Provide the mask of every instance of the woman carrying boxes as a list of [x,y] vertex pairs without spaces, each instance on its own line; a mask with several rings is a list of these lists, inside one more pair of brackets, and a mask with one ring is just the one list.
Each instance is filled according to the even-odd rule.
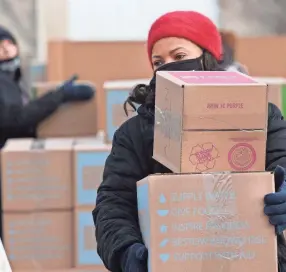
[[[123,124],[117,131],[114,136],[111,154],[107,158],[103,177],[103,181],[98,190],[96,206],[93,212],[99,254],[107,268],[113,272],[125,272],[134,271],[143,272],[148,271],[147,267],[148,251],[143,241],[138,220],[138,213],[136,185],[138,181],[154,173],[171,173],[169,169],[153,159],[155,100],[156,73],[148,86],[140,85],[134,89],[127,103],[137,102],[136,97],[140,98],[141,104],[138,110],[138,116],[132,118]],[[197,12],[175,11],[164,15],[155,21],[150,30],[147,43],[149,59],[154,71],[220,71],[218,63],[221,59],[222,49],[221,37],[215,25],[205,16]],[[269,222],[278,229],[279,239],[278,263],[280,271],[286,271],[286,250],[283,254],[284,240],[281,234],[286,222],[286,193],[281,187],[285,179],[286,157],[286,125],[281,113],[275,105],[269,103],[268,110],[268,125],[266,149],[266,171],[276,171],[274,175],[276,192],[265,196],[265,213],[269,218]],[[167,227],[161,225],[161,232],[167,231]],[[211,151],[217,156],[215,149]],[[142,97],[146,98],[142,104]],[[207,156],[206,151],[202,156]]]

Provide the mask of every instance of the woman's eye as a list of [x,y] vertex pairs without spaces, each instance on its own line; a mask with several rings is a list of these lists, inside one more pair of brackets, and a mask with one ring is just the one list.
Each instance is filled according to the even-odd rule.
[[178,60],[182,60],[185,56],[185,54],[179,54],[177,55],[176,55],[175,59]]
[[162,62],[160,61],[155,61],[153,64],[154,67],[158,67],[162,65]]

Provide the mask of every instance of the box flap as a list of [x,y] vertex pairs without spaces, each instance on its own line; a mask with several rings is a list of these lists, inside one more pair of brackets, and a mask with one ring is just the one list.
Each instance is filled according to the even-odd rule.
[[278,77],[254,77],[254,79],[260,82],[262,82],[268,84],[285,84],[286,82],[286,78]]
[[[73,146],[74,140],[70,138],[61,139],[59,138],[51,138],[44,140],[44,149],[47,150],[71,150]],[[34,142],[39,142],[42,140],[36,140]]]
[[171,80],[175,82],[175,80],[182,85],[247,85],[251,84],[260,85],[266,85],[265,83],[259,82],[253,78],[247,75],[234,71],[177,71],[164,71],[158,72],[162,76]]
[[33,141],[34,140],[29,138],[25,139],[11,139],[7,141],[5,145],[2,149],[1,152],[24,151],[29,151],[32,145]]
[[73,150],[76,151],[108,151],[108,153],[111,149],[111,145],[96,141],[86,141],[88,142],[83,142],[77,143],[73,146]]
[[148,85],[150,81],[150,79],[135,79],[133,80],[120,80],[108,81],[104,82],[103,88],[107,90],[110,89],[114,90],[115,89],[122,89],[126,90],[130,89],[139,84],[144,84]]
[[83,137],[75,138],[74,141],[74,145],[82,144],[93,143],[102,143],[102,141],[101,140],[96,137],[98,136],[94,136],[90,137]]

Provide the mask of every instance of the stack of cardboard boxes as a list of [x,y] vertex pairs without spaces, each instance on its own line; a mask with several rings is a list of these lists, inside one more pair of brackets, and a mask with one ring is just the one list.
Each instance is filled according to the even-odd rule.
[[[2,198],[4,215],[3,220],[4,245],[13,270],[20,271],[24,270],[33,271],[55,271],[63,269],[63,271],[84,271],[88,269],[95,271],[106,271],[100,258],[97,254],[94,224],[91,213],[95,206],[97,188],[101,182],[105,161],[110,152],[110,146],[96,136],[98,132],[96,121],[97,110],[95,98],[90,101],[63,105],[51,116],[41,123],[37,130],[38,140],[32,139],[9,140],[1,152]],[[106,111],[108,118],[108,133],[107,142],[111,142],[115,131],[127,118],[123,110],[123,104],[128,95],[131,88],[145,80],[135,80],[133,81],[123,81],[107,82],[105,86],[107,98]],[[34,83],[34,97],[40,98],[48,92],[57,89],[60,82]],[[130,117],[135,112],[130,112]]]
[[[105,94],[105,107],[104,112],[98,112],[97,106],[97,95],[90,101],[62,105],[55,113],[41,123],[37,131],[37,135],[39,138],[60,137],[95,137],[98,132],[97,120],[98,116],[105,119],[105,127],[104,132],[106,136],[104,140],[108,143],[112,143],[113,136],[118,127],[129,118],[135,115],[137,113],[127,104],[128,117],[124,111],[123,104],[128,97],[133,87],[139,84],[148,84],[150,80],[148,79],[135,79],[133,80],[126,80],[106,81],[103,86]],[[32,93],[34,98],[38,98],[43,96],[49,91],[57,89],[62,83],[60,82],[38,82],[33,85]],[[81,83],[92,85],[92,83],[83,81],[78,81]]]
[[25,139],[8,141],[2,152],[1,160],[2,168],[2,191],[4,244],[12,269],[19,272],[23,270],[34,271],[106,271],[96,251],[96,241],[94,233],[94,225],[91,213],[95,205],[96,189],[102,179],[102,172],[105,161],[109,153],[110,148],[93,140],[75,140],[67,139],[49,139],[45,140]]
[[[157,86],[154,141],[154,158],[177,174],[170,175],[152,175],[138,183],[138,205],[141,228],[145,242],[149,250],[149,272],[183,270],[240,272],[247,265],[254,271],[276,272],[276,247],[274,233],[263,213],[263,196],[274,190],[273,176],[265,171],[268,107],[267,86],[247,76],[233,72],[157,72]],[[95,100],[72,106],[64,106],[40,126],[38,132],[40,137],[63,137],[43,140],[27,139],[8,141],[2,152],[1,160],[4,245],[14,271],[52,271],[57,272],[106,271],[96,251],[95,230],[91,212],[94,208],[97,188],[101,181],[105,161],[110,152],[110,146],[95,139],[97,129],[94,117],[96,113]],[[125,120],[122,105],[131,87],[143,81],[125,83],[112,82],[106,83],[107,142],[111,141],[116,128]],[[52,88],[53,84],[37,86],[37,97]],[[89,138],[65,138],[70,137],[92,136]],[[79,118],[81,112],[86,118]]]
[[1,164],[2,162],[2,186],[3,220],[4,245],[13,269],[27,269],[40,268],[53,269],[67,267],[72,267],[73,262],[72,253],[72,223],[72,175],[71,171],[72,159],[72,140],[57,140],[35,141],[31,139],[23,140],[8,141],[2,153]]
[[[105,94],[105,108],[104,112],[98,112],[96,105],[96,97],[89,101],[81,103],[73,103],[72,106],[68,105],[63,105],[50,117],[39,126],[37,133],[39,138],[56,137],[68,137],[72,136],[77,137],[95,136],[98,132],[97,119],[99,116],[105,119],[105,126],[104,130],[106,142],[111,143],[113,138],[114,133],[123,122],[137,113],[127,104],[128,116],[124,113],[123,105],[133,87],[139,84],[148,84],[150,80],[148,79],[137,79],[135,80],[128,80],[106,81],[103,86]],[[286,110],[285,95],[286,78],[275,78],[257,77],[254,79],[268,84],[268,101],[273,103],[279,107],[285,115]],[[33,86],[33,97],[40,97],[49,91],[57,88],[62,83],[58,82],[47,82],[43,83],[35,83]],[[86,84],[92,84],[89,82],[82,82]]]
[[95,144],[92,142],[79,142],[74,145],[73,159],[74,167],[74,182],[75,186],[74,193],[74,210],[75,242],[75,267],[84,267],[93,266],[95,267],[104,266],[100,258],[97,254],[97,248],[95,236],[95,231],[93,219],[91,213],[95,206],[97,190],[102,180],[103,171],[105,162],[110,152],[110,147],[108,146]]
[[273,174],[265,172],[265,160],[268,110],[267,99],[267,86],[239,73],[231,72],[158,72],[156,84],[156,111],[155,115],[154,158],[172,170],[176,174],[152,175],[138,182],[138,209],[141,228],[144,240],[149,250],[148,271],[221,271],[236,272],[245,270],[277,272],[277,258],[275,234],[267,219],[263,214],[263,195],[274,191]]
[[265,160],[268,109],[267,104],[267,86],[239,73],[233,72],[217,72],[218,76],[212,72],[193,73],[185,72],[158,72],[157,86],[158,90],[156,98],[155,130],[154,141],[154,158],[165,165],[175,173],[215,171],[255,171],[264,170]]

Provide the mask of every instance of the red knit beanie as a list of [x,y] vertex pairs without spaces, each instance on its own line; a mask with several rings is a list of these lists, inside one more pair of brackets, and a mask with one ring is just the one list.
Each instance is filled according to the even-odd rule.
[[217,60],[220,60],[222,56],[222,48],[221,37],[219,32],[215,25],[209,18],[205,16],[200,13],[192,11],[177,11],[168,13],[158,18],[153,24],[149,32],[147,44],[148,48],[148,53],[150,61],[152,57],[152,50],[155,43],[159,40],[163,38],[171,37],[184,38],[191,41],[197,45],[211,53]]

